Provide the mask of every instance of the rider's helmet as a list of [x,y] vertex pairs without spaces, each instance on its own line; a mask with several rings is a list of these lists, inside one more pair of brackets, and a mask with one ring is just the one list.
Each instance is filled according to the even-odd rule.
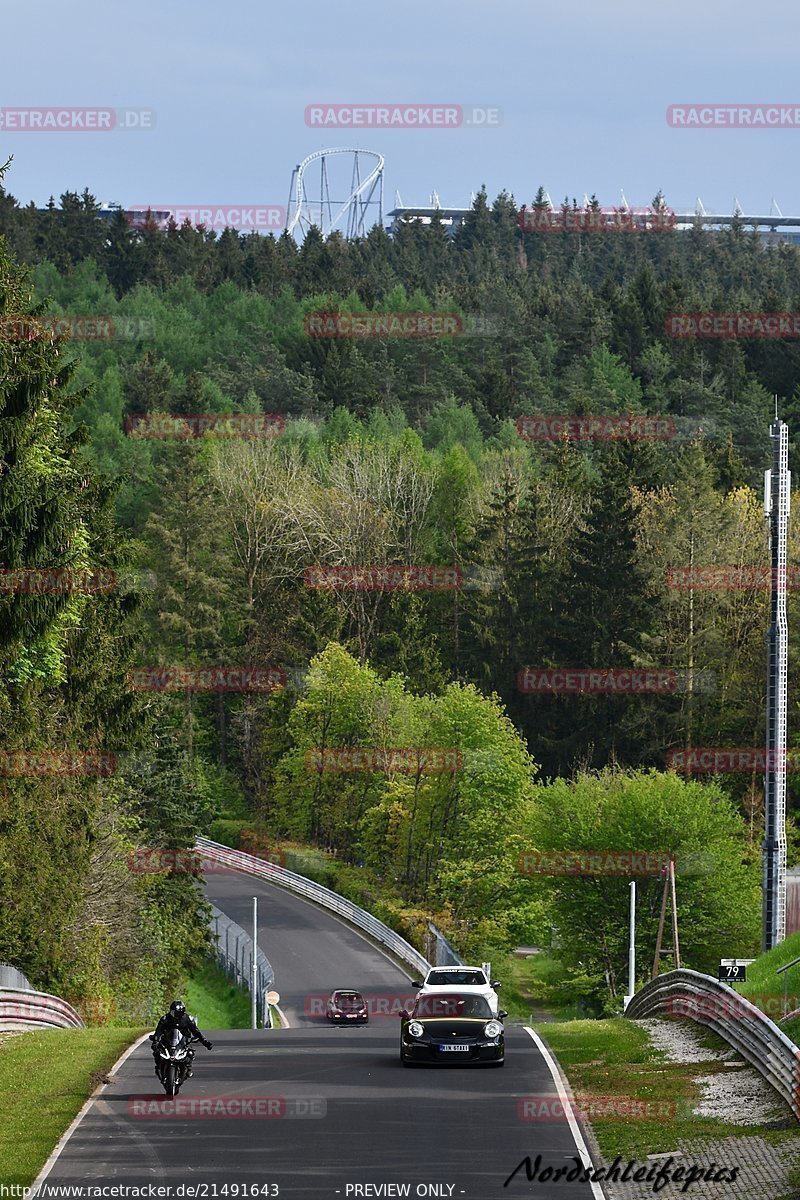
[[174,1000],[170,1006],[169,1011],[172,1016],[177,1018],[183,1015],[186,1012],[184,1003],[179,1000]]

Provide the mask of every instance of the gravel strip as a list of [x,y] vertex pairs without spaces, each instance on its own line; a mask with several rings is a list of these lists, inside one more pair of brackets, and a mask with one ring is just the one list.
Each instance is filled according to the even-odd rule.
[[[701,1116],[747,1125],[785,1121],[790,1112],[782,1100],[757,1071],[743,1062],[733,1049],[715,1050],[702,1045],[694,1027],[687,1022],[653,1018],[633,1022],[646,1031],[654,1048],[663,1053],[666,1061],[683,1064],[705,1064],[723,1068],[692,1077],[702,1090],[702,1097],[694,1111]],[[798,1200],[800,1193],[790,1180],[790,1172],[800,1170],[800,1134],[774,1146],[757,1136],[723,1138],[710,1142],[693,1141],[677,1143],[671,1168],[697,1166],[706,1169],[739,1168],[735,1182],[694,1182],[685,1193],[683,1180],[665,1185],[658,1193],[664,1200],[687,1195],[698,1200]],[[602,1184],[608,1200],[645,1200],[653,1196],[652,1184],[614,1181]],[[607,1167],[611,1164],[600,1154],[592,1127],[584,1126],[595,1162]],[[666,1162],[666,1156],[662,1154],[647,1162]]]
[[715,1061],[723,1061],[738,1057],[733,1049],[713,1050],[702,1044],[695,1029],[689,1023],[657,1018],[634,1020],[633,1024],[645,1030],[654,1048],[664,1052],[668,1061],[681,1064],[704,1063]]

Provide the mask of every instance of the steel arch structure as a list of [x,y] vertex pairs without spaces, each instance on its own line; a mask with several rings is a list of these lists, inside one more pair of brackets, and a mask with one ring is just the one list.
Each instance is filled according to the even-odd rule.
[[[336,147],[314,152],[295,168],[292,175],[287,213],[286,233],[293,234],[298,231],[304,238],[312,225],[316,225],[326,238],[337,229],[348,238],[366,236],[368,229],[367,219],[370,208],[378,207],[377,223],[383,225],[383,156],[372,150]],[[328,160],[333,155],[352,155],[352,163],[349,195],[344,200],[331,198]],[[318,192],[312,196],[306,181],[306,172],[317,163],[320,165]],[[370,170],[366,169],[371,159],[374,163]]]

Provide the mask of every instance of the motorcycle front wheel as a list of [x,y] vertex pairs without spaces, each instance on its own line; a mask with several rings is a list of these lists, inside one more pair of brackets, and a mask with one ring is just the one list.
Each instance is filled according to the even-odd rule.
[[171,1062],[166,1068],[163,1079],[164,1088],[167,1096],[171,1098],[175,1096],[177,1092],[176,1073],[176,1066]]

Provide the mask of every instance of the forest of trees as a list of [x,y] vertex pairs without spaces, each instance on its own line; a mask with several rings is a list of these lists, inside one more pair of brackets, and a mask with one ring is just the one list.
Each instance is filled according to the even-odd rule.
[[[724,933],[728,950],[744,952],[757,932],[757,850],[761,835],[761,778],[755,771],[689,783],[663,773],[669,751],[693,746],[750,747],[763,744],[766,589],[672,587],[670,568],[715,564],[744,567],[768,561],[761,493],[775,393],[791,431],[800,412],[800,348],[790,339],[700,340],[667,336],[670,312],[800,312],[800,250],[745,232],[522,232],[513,197],[480,195],[452,238],[438,222],[358,239],[265,237],[182,228],[131,230],[122,214],[103,222],[91,195],[66,194],[41,213],[0,190],[0,317],[51,315],[110,317],[118,335],[85,341],[0,337],[0,567],[103,566],[129,582],[102,597],[2,596],[2,742],[10,748],[138,749],[150,753],[150,773],[102,779],[4,779],[0,835],[0,954],[73,996],[108,987],[152,998],[164,984],[165,946],[184,938],[172,960],[179,975],[203,948],[185,877],[128,878],[120,865],[131,845],[184,845],[215,816],[241,805],[274,835],[322,845],[390,882],[471,950],[523,940],[556,921],[547,904],[570,905],[569,887],[548,894],[513,868],[526,845],[555,846],[549,801],[590,805],[591,785],[563,790],[570,777],[634,780],[625,796],[647,808],[657,779],[677,805],[717,811],[696,832],[742,851],[707,909],[694,897],[698,959],[713,959],[713,933],[745,866],[752,902]],[[497,759],[464,769],[463,779],[314,778],[303,757],[330,719],[341,745],[494,746]],[[288,685],[274,693],[143,692],[129,683],[135,666],[202,667],[229,665],[284,671]],[[561,667],[673,672],[680,685],[663,694],[545,695],[520,690],[521,671]],[[660,440],[531,440],[520,436],[519,418],[551,413],[667,416],[671,435]],[[308,336],[310,313],[461,313],[465,333],[441,338]],[[137,416],[230,413],[279,415],[277,437],[137,437]],[[312,586],[313,567],[452,567],[458,587],[375,590]],[[797,694],[800,611],[790,593],[791,691]],[[608,982],[623,942],[593,966]],[[478,851],[489,837],[498,856],[493,868]],[[795,506],[791,530],[792,562],[800,535]],[[796,704],[790,706],[790,738],[800,731]],[[112,921],[128,932],[110,946]]]

